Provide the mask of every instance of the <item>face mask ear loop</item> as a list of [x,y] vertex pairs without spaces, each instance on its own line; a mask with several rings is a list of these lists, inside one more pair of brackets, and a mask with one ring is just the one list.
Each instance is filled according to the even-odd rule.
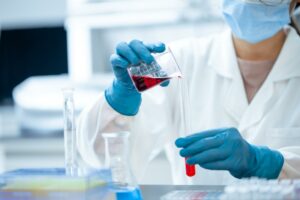
[[296,17],[293,13],[293,12],[295,9],[297,5],[297,2],[295,2],[293,6],[292,4],[293,10],[292,8],[290,13],[291,19],[291,23],[295,28],[299,36],[300,36],[300,26],[297,22]]

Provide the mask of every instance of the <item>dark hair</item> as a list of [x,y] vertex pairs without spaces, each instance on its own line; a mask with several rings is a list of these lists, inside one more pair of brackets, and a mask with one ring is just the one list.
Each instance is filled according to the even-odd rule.
[[[297,32],[299,36],[300,34],[300,25],[298,24],[295,16],[291,16],[291,24],[290,24]],[[298,9],[296,8],[300,7],[300,3],[296,3],[295,9]]]

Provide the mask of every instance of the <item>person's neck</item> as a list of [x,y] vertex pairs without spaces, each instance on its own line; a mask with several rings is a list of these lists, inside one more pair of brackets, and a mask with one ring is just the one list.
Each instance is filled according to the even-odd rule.
[[234,37],[233,36],[233,41],[235,49],[237,55],[240,59],[256,61],[269,60],[276,60],[284,44],[286,37],[284,30],[280,30],[277,34],[270,38],[261,42],[256,44],[252,44]]

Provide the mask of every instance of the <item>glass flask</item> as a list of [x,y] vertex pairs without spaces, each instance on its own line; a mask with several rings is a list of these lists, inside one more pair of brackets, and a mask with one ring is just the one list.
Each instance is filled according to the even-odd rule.
[[151,64],[147,64],[143,62],[136,66],[131,66],[128,68],[128,72],[131,78],[134,85],[139,92],[142,92],[162,83],[175,77],[181,77],[182,75],[178,65],[172,52],[170,48],[166,48],[168,49],[162,53],[157,53],[153,54],[154,60]]
[[105,142],[105,167],[110,169],[112,174],[112,183],[111,188],[116,194],[117,200],[143,200],[139,188],[131,170],[130,162],[129,157],[129,138],[130,132],[117,132],[115,133],[103,133],[102,136]]

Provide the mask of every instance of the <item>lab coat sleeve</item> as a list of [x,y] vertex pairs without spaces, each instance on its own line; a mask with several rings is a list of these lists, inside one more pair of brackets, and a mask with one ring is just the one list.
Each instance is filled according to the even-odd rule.
[[279,176],[279,179],[293,179],[300,178],[300,147],[287,147],[279,150],[282,154],[284,157],[284,164],[281,172]]
[[[91,166],[96,168],[103,167],[104,157],[104,141],[101,135],[104,133],[124,131],[130,131],[131,135],[130,139],[131,159],[133,171],[138,179],[142,179],[148,164],[161,152],[164,150],[167,145],[173,146],[168,150],[174,152],[174,141],[179,135],[180,117],[176,108],[178,97],[178,88],[176,79],[170,81],[169,87],[156,87],[142,94],[142,103],[137,115],[132,117],[124,116],[115,111],[106,101],[103,94],[92,104],[83,111],[79,117],[77,126],[78,148],[83,161]],[[171,49],[175,56],[176,60],[181,67],[183,74],[190,74],[192,71],[192,63],[193,59],[191,58],[192,52],[200,52],[193,49],[194,40],[190,39],[186,39],[171,44]],[[177,151],[169,159],[172,169],[173,176],[177,173],[174,166],[178,163],[173,159],[179,157]],[[183,66],[188,66],[188,68]]]
[[129,125],[132,120],[132,117],[123,116],[112,109],[106,101],[103,94],[95,101],[95,102],[83,110],[78,120],[77,127],[77,134],[78,140],[77,144],[79,153],[84,161],[91,166],[97,168],[103,166],[104,156],[104,147],[103,140],[100,133],[109,132],[125,131],[129,129]]
[[107,133],[123,131],[128,131],[131,133],[130,140],[130,159],[132,170],[138,181],[141,181],[146,173],[148,164],[161,152],[162,152],[167,141],[169,141],[171,130],[174,126],[170,121],[170,104],[166,103],[167,97],[173,95],[167,95],[166,91],[170,91],[170,87],[165,88],[157,87],[143,93],[142,104],[137,115],[132,117],[121,115],[110,107],[103,94],[90,106],[84,109],[79,118],[77,126],[78,149],[83,161],[91,167],[96,168],[104,167],[105,153],[105,148],[104,141],[102,137],[102,133]]

